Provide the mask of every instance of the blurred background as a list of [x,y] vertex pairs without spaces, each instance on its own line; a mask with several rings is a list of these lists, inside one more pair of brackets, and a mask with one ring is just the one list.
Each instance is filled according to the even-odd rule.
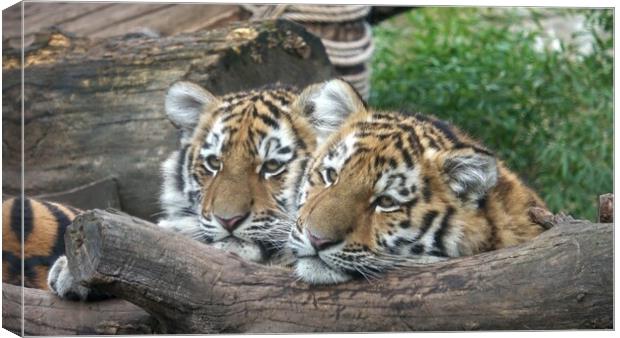
[[388,19],[373,27],[376,47],[372,63],[371,91],[369,104],[384,109],[429,113],[452,122],[481,141],[494,151],[533,188],[538,191],[554,212],[567,211],[577,218],[596,219],[598,195],[613,191],[613,9],[515,8],[466,8],[418,8]]

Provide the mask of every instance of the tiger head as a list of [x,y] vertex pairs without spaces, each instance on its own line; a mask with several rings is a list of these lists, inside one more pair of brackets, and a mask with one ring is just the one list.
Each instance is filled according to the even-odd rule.
[[273,86],[256,90],[234,93],[219,97],[193,83],[179,82],[170,87],[166,97],[165,106],[168,117],[180,131],[180,149],[171,154],[162,166],[164,181],[160,199],[165,216],[160,220],[159,225],[188,235],[222,249],[233,252],[248,260],[263,261],[284,246],[295,218],[297,188],[310,155],[319,143],[342,122],[350,108],[343,107],[321,114],[309,107],[321,105],[322,96],[328,95],[334,86],[345,85],[340,80],[311,86],[299,93],[293,88]]
[[[353,111],[341,129],[320,146],[307,168],[298,197],[299,210],[298,219],[290,234],[288,245],[297,259],[296,272],[303,281],[316,284],[344,282],[355,276],[373,278],[386,269],[409,263],[427,263],[449,257],[471,254],[520,241],[537,235],[543,229],[527,220],[527,207],[535,204],[542,205],[538,197],[517,180],[490,152],[455,128],[440,120],[422,115],[409,116],[387,113],[373,113],[363,108],[363,104],[355,104],[359,109]],[[346,90],[331,96],[333,106],[340,106],[342,101],[356,100]]]

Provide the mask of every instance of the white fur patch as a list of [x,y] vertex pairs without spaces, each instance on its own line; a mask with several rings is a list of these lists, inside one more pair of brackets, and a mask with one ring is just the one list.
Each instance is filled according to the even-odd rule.
[[263,256],[260,248],[256,245],[252,243],[245,242],[232,238],[229,238],[213,243],[212,246],[225,251],[234,253],[238,255],[242,258],[250,261],[259,262],[263,260]]
[[194,238],[198,235],[196,235],[200,229],[200,225],[198,220],[198,216],[193,215],[191,216],[184,216],[180,217],[164,218],[158,221],[157,225],[164,230],[181,233],[190,237]]
[[452,225],[446,234],[445,234],[443,242],[446,254],[450,257],[458,257],[464,255],[459,244],[463,239],[462,224],[454,220],[451,224]]
[[187,199],[188,182],[192,181],[188,175],[186,170],[183,171],[182,179],[186,182],[186,191],[180,191],[177,186],[177,176],[179,156],[181,155],[181,151],[175,151],[169,156],[167,160],[163,162],[161,169],[163,180],[160,196],[160,204],[162,208],[168,216],[178,213],[181,213],[183,209],[192,207],[188,198]]
[[[435,148],[428,146],[428,144],[423,148],[425,149],[423,155],[427,160],[433,160],[437,153],[437,151]],[[424,143],[424,140],[423,141]]]
[[165,109],[168,116],[176,125],[186,130],[190,130],[194,128],[198,121],[200,115],[206,108],[210,104],[216,101],[215,97],[210,93],[198,85],[188,82],[177,82],[171,86],[167,93],[165,101]]
[[314,105],[314,109],[312,113],[312,117],[317,134],[317,140],[319,145],[332,133],[337,130],[344,120],[350,115],[356,112],[356,105],[355,101],[360,99],[352,94],[351,89],[347,88],[347,84],[339,80],[333,80],[325,83],[310,99]]
[[296,274],[305,282],[312,284],[333,284],[345,282],[351,279],[352,277],[348,275],[330,268],[322,261],[317,257],[309,257],[307,258],[302,258],[297,260],[295,267]]
[[476,200],[485,195],[487,191],[497,183],[497,167],[495,158],[488,155],[475,153],[470,155],[457,156],[446,160],[444,167],[450,179],[449,185],[456,195],[467,199]]
[[[289,237],[289,247],[297,251],[297,256],[307,256],[316,254],[316,250],[312,246],[306,234],[306,230],[302,228],[302,233],[299,233],[296,228],[292,228]],[[293,234],[294,233],[299,240],[297,240]]]
[[[200,154],[203,159],[205,159],[210,156],[214,156],[219,157],[221,154],[223,146],[227,140],[228,136],[224,131],[225,125],[223,122],[223,117],[219,117],[214,123],[212,127],[209,131],[200,150]],[[215,174],[222,169],[225,164],[222,161],[220,169],[211,168],[207,164],[207,169],[208,169]]]
[[[331,267],[331,256],[341,251],[345,244],[343,243],[318,252],[314,249],[309,240],[307,234],[307,229],[303,229],[303,233],[299,234],[296,228],[292,228],[288,244],[290,249],[296,251],[296,256],[299,257],[296,262],[295,269],[297,275],[306,282],[312,284],[331,284],[344,282],[350,280],[351,276],[343,272],[339,271],[337,267]],[[299,239],[295,239],[292,235],[294,231]]]
[[55,294],[61,298],[65,299],[68,295],[72,293],[78,296],[80,300],[86,300],[89,293],[89,289],[77,283],[70,271],[69,268],[66,256],[60,256],[54,263],[49,271],[47,281],[49,289]]
[[[259,156],[263,164],[264,163],[270,160],[275,160],[283,163],[287,163],[294,157],[296,146],[296,140],[289,128],[281,126],[277,129],[271,129],[266,137],[262,139],[258,149]],[[291,151],[283,153],[279,152],[279,150],[287,148]],[[262,164],[257,167],[256,172],[260,172]],[[274,173],[265,177],[267,178],[279,173]]]
[[297,209],[301,208],[301,207],[305,202],[307,199],[308,193],[311,188],[311,186],[307,178],[307,175],[309,175],[309,169],[310,165],[305,171],[304,176],[302,180],[301,185],[299,189],[299,193],[297,197]]

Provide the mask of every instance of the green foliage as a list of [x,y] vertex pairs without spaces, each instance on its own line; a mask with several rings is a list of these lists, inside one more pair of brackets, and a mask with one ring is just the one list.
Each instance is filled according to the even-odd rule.
[[540,16],[530,12],[527,17],[533,24],[525,28],[523,11],[464,8],[421,8],[392,19],[375,28],[376,49],[374,61],[370,104],[376,108],[428,113],[452,122],[491,148],[532,187],[538,191],[553,211],[569,211],[576,217],[592,219],[596,217],[597,195],[612,191],[613,121],[613,64],[612,43],[613,15],[611,10],[582,10],[588,19],[586,29],[593,32],[595,42],[592,53],[582,55],[576,46],[562,42],[559,50],[534,47],[542,29],[535,24]]

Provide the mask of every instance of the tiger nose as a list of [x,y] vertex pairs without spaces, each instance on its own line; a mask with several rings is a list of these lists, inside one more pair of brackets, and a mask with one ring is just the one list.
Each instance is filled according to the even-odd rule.
[[313,234],[309,231],[308,230],[307,235],[307,236],[311,244],[315,249],[315,250],[320,251],[340,243],[343,240],[339,239],[336,239],[322,238]]
[[246,213],[241,215],[237,215],[232,217],[222,217],[217,215],[213,215],[219,223],[226,229],[230,232],[234,231],[249,215],[251,213],[249,212]]

